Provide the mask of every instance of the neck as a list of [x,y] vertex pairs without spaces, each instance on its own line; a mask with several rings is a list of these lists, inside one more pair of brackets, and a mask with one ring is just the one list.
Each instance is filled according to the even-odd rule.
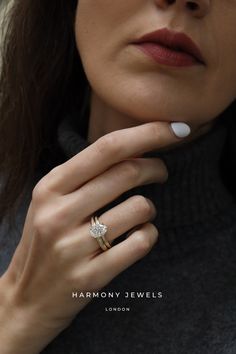
[[[216,221],[224,223],[224,215],[229,215],[235,202],[233,197],[226,188],[222,180],[220,164],[224,145],[228,134],[228,130],[224,114],[215,120],[213,128],[203,135],[185,145],[163,152],[158,149],[145,153],[143,157],[159,157],[165,162],[169,175],[168,180],[163,184],[155,183],[136,187],[124,193],[118,198],[96,212],[99,215],[133,195],[140,194],[150,198],[157,207],[157,216],[154,221],[161,235],[158,245],[159,253],[161,249],[163,256],[169,256],[174,252],[191,249],[200,245],[208,234],[214,235]],[[79,116],[83,118],[78,119],[78,113],[76,109],[67,115],[59,124],[57,133],[59,145],[63,153],[63,160],[70,158],[92,144],[88,140],[88,119],[90,112],[84,106],[84,110]]]
[[[92,91],[90,98],[90,111],[87,140],[91,143],[94,143],[96,140],[104,135],[117,130],[123,129],[140,125],[149,122],[135,118],[118,111],[107,105]],[[171,149],[177,145],[181,145],[189,142],[195,139],[204,134],[211,129],[215,122],[212,121],[205,124],[192,123],[188,123],[191,129],[191,134],[186,138],[176,143],[171,145]],[[160,149],[160,151],[168,151],[170,148],[170,146],[166,146],[165,148]]]

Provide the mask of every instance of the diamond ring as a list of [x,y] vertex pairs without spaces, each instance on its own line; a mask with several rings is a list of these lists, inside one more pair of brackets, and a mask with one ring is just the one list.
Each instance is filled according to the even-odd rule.
[[109,242],[106,240],[105,235],[107,231],[108,227],[102,223],[100,223],[98,218],[96,215],[95,217],[91,217],[91,225],[89,229],[90,233],[90,235],[96,239],[99,245],[102,249],[104,251],[105,251],[112,247],[111,246]]

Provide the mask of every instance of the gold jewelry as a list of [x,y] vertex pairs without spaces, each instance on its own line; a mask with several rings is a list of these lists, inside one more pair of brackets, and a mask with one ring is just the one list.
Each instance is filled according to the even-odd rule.
[[94,219],[93,215],[91,218],[91,225],[89,231],[90,231],[90,235],[96,239],[99,245],[103,251],[105,251],[112,247],[110,243],[106,240],[105,235],[107,231],[107,226],[102,223],[100,223],[98,218],[96,215]]

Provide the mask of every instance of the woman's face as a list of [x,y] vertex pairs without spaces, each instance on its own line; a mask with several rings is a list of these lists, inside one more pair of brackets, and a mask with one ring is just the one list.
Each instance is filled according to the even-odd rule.
[[[236,0],[192,0],[189,7],[190,1],[179,0],[175,1],[155,0],[79,0],[76,15],[75,29],[77,46],[87,78],[93,91],[108,105],[115,109],[143,122],[156,120],[193,122],[201,124],[210,121],[222,112],[236,98],[236,81],[235,77],[236,55]],[[134,46],[132,42],[145,34],[166,27],[175,31],[185,32],[199,46],[207,64],[179,67],[162,65],[156,62]]]

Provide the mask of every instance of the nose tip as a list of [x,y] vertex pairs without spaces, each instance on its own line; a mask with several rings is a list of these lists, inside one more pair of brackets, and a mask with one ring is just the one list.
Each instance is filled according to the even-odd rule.
[[173,7],[175,6],[176,8],[190,12],[193,16],[199,18],[203,17],[209,12],[210,4],[210,0],[156,0],[156,3],[160,8],[165,9],[169,7],[170,5]]

